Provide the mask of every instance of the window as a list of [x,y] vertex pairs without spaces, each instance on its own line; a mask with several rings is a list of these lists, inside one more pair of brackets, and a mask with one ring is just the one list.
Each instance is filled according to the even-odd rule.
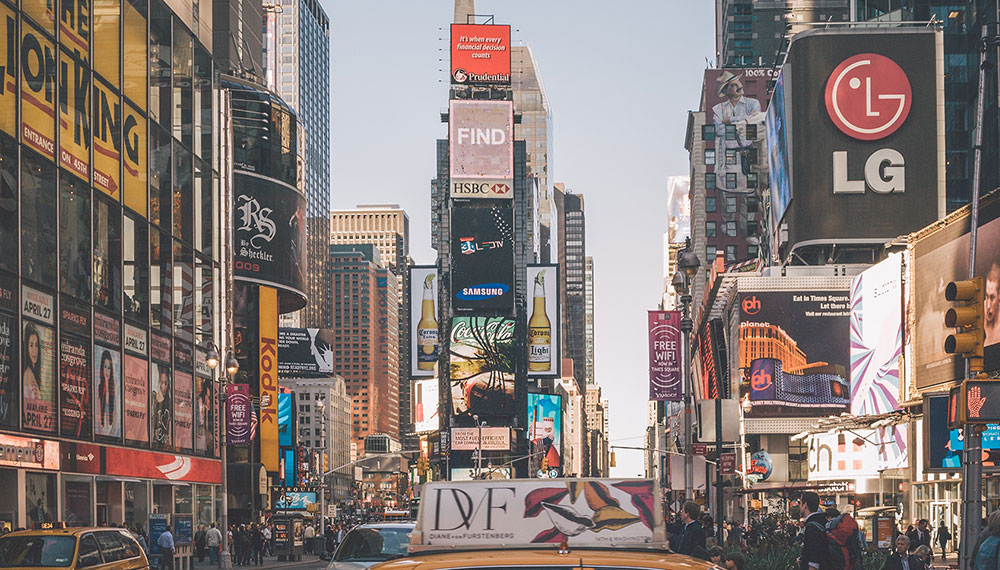
[[171,180],[171,138],[167,132],[150,123],[149,138],[149,163],[150,201],[149,222],[159,226],[164,229],[170,229],[171,201],[172,197]]
[[101,552],[106,563],[122,560],[126,557],[124,546],[117,531],[103,531],[95,533]]
[[757,131],[757,124],[746,124],[746,136],[747,140],[751,141],[756,140],[758,136]]
[[[17,246],[18,215],[17,174],[18,163],[17,159],[18,147],[17,142],[12,138],[0,134],[0,204],[4,204],[0,209],[0,243],[5,244],[8,250]],[[16,274],[18,257],[15,252],[11,254],[0,256],[0,267]]]
[[726,149],[725,154],[725,163],[728,167],[728,165],[733,165],[737,164],[737,149]]
[[717,231],[716,222],[712,221],[707,221],[705,226],[706,230],[706,237],[716,237]]
[[[710,244],[706,246],[706,263],[710,265],[710,264],[714,263],[715,259],[717,255],[717,249],[715,245]],[[710,274],[710,271],[705,272]]]
[[60,245],[59,249],[60,267],[60,291],[83,300],[90,300],[90,266],[91,244],[90,221],[91,212],[90,189],[83,183],[71,176],[65,174],[61,177],[60,192]]
[[702,140],[709,141],[714,141],[716,137],[715,129],[713,124],[702,125]]
[[725,125],[726,135],[726,140],[736,140],[737,136],[737,132],[736,125],[732,124]]
[[726,248],[725,258],[727,263],[732,263],[736,262],[737,258],[737,245],[727,245]]
[[22,153],[21,205],[21,276],[39,283],[54,286],[57,282],[57,190],[55,180],[55,169],[52,164],[30,151],[26,151]]
[[756,195],[751,195],[745,196],[746,209],[747,213],[756,213],[758,210],[758,199]]
[[706,212],[712,213],[717,211],[717,206],[716,201],[718,200],[714,197],[706,197],[705,208]]
[[806,481],[808,473],[808,446],[801,440],[797,441],[789,441],[788,448],[788,459],[789,481]]
[[705,165],[715,165],[715,149],[704,149],[704,161]]
[[116,313],[121,310],[121,268],[122,264],[121,245],[121,211],[119,206],[99,197],[95,202],[93,224],[94,235],[93,256],[93,285],[94,305],[104,308]]
[[12,535],[0,538],[0,567],[68,567],[72,562],[76,539],[71,536],[22,536]]
[[741,33],[752,33],[751,22],[747,21],[741,21],[739,22],[734,22],[733,28],[733,32],[738,34]]
[[173,240],[173,308],[174,330],[175,335],[186,340],[193,340],[194,310],[194,293],[193,289],[194,281],[193,251],[185,247],[178,240]]
[[751,147],[745,149],[745,160],[747,161],[748,165],[753,166],[758,164],[758,151],[756,147],[751,146]]
[[726,173],[725,181],[725,185],[726,189],[736,189],[737,185],[737,174],[733,172],[729,173]]
[[714,172],[705,172],[705,186],[707,190],[712,190],[716,188],[716,177]]
[[752,4],[748,3],[746,4],[736,4],[733,6],[734,10],[734,15],[739,16],[751,16],[753,13]]
[[734,196],[725,196],[725,209],[726,213],[736,213],[737,209],[737,198]]
[[124,268],[123,272],[124,304],[124,316],[145,323],[147,319],[149,292],[149,260],[147,226],[144,220],[135,218],[132,214],[126,214],[124,219],[123,248]]
[[158,122],[169,129],[171,114],[171,68],[172,64],[171,47],[171,13],[161,1],[153,0],[150,5],[149,34],[149,59],[150,67],[149,72],[150,98],[149,115],[151,119]]
[[758,174],[754,172],[751,172],[746,175],[747,187],[750,188],[758,188]]
[[729,221],[725,222],[724,231],[725,235],[729,237],[737,237],[737,226],[735,221]]
[[194,52],[194,39],[178,19],[174,19],[172,60],[173,82],[173,99],[172,128],[173,136],[189,148],[193,147],[192,140],[192,125],[194,120],[193,103],[193,88],[192,84]]
[[99,565],[104,563],[99,550],[97,541],[92,533],[82,536],[79,542],[77,568],[81,568]]
[[734,38],[734,49],[752,49],[753,45],[752,43],[752,39],[748,38]]
[[172,203],[172,227],[173,235],[187,243],[193,243],[193,187],[192,180],[193,172],[192,155],[182,146],[173,142],[173,153],[174,165],[172,190],[173,196]]
[[157,231],[150,231],[150,259],[151,263],[150,274],[150,286],[151,324],[169,332],[172,322],[172,281],[171,240],[167,235]]
[[755,259],[758,257],[759,247],[756,245],[748,245],[748,259]]
[[120,541],[121,541],[125,551],[125,558],[134,558],[139,556],[140,552],[140,545],[125,531],[118,531]]

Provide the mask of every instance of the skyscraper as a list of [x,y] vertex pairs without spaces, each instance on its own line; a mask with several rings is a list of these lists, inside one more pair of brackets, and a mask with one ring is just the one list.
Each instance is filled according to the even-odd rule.
[[303,325],[311,327],[330,327],[333,319],[329,248],[329,219],[331,186],[330,167],[330,83],[329,18],[317,0],[287,0],[277,4],[265,4],[264,29],[264,53],[266,84],[298,112],[304,132],[305,156],[303,168],[304,188],[307,199],[307,259],[306,292],[310,301],[304,312]]
[[585,234],[584,197],[566,190],[564,184],[556,183],[554,193],[556,207],[561,233],[558,244],[558,260],[560,267],[560,294],[562,306],[562,353],[564,357],[572,359],[574,364],[574,375],[582,392],[586,390],[585,385],[588,377],[587,364],[586,331]]
[[594,360],[595,338],[594,313],[594,264],[593,257],[587,256],[585,259],[585,289],[584,293],[585,321],[585,347],[586,375],[587,383],[591,384],[595,382]]
[[379,249],[374,244],[329,245],[332,269],[332,284],[334,313],[334,372],[345,379],[347,391],[352,399],[352,435],[360,450],[364,448],[364,438],[371,434],[385,433],[394,438],[399,438],[398,326],[397,278],[380,264]]

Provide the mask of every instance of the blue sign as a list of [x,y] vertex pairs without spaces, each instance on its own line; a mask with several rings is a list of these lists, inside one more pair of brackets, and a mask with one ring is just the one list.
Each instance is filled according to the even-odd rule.
[[174,535],[175,545],[180,544],[191,544],[193,541],[193,515],[187,514],[188,515],[174,514]]
[[275,510],[305,510],[310,503],[317,503],[317,492],[290,492],[280,492],[279,498],[275,505]]
[[773,469],[773,461],[769,454],[763,450],[752,453],[750,462],[749,475],[754,475],[758,476],[760,481],[768,479],[772,473]]
[[168,516],[161,514],[151,514],[149,517],[149,530],[150,540],[149,544],[150,554],[155,556],[159,554],[160,550],[158,543],[161,534],[166,531],[168,523]]
[[510,289],[507,285],[500,283],[486,283],[478,285],[462,288],[456,295],[457,299],[471,301],[489,299],[500,297],[504,295]]
[[278,434],[280,446],[293,446],[293,399],[291,393],[278,393]]

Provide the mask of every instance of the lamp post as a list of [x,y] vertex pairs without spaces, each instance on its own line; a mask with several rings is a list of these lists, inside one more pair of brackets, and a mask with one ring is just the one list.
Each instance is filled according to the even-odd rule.
[[476,457],[477,463],[476,467],[475,478],[478,479],[481,477],[482,465],[482,429],[486,424],[485,420],[480,423],[478,414],[474,414],[473,418],[477,426],[478,432],[476,451]]
[[[220,517],[221,545],[219,563],[221,570],[232,570],[232,562],[228,546],[228,502],[227,447],[226,443],[227,423],[227,416],[225,408],[226,396],[226,388],[230,379],[238,372],[239,364],[235,357],[227,351],[225,368],[220,375],[220,381],[219,400],[221,468],[221,490],[222,496]],[[206,363],[210,369],[215,370],[220,362],[218,346],[211,342],[206,354]]]
[[690,313],[690,307],[692,300],[690,292],[692,280],[697,273],[700,266],[700,261],[696,254],[692,251],[689,239],[684,250],[679,253],[677,264],[678,269],[672,281],[675,289],[681,293],[680,300],[682,307],[681,330],[683,334],[682,339],[682,362],[684,386],[685,468],[685,500],[693,500],[694,469],[692,451],[692,383],[690,365],[690,335],[693,329],[693,323]]

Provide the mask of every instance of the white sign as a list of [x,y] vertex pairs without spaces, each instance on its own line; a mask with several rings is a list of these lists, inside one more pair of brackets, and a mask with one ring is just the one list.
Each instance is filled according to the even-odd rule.
[[513,178],[513,103],[509,101],[471,101],[451,100],[449,115],[450,171],[452,179],[500,179],[509,180]]
[[878,477],[878,433],[871,428],[831,434],[826,433],[810,436],[808,449],[809,481],[837,480]]
[[435,431],[439,429],[439,382],[437,378],[413,380],[413,398],[412,396],[414,431],[418,433]]
[[[451,428],[451,449],[461,451],[481,449],[485,451],[509,451],[511,446],[510,427],[487,427],[479,428],[473,427],[471,428]],[[482,435],[482,445],[477,445],[480,431]]]
[[124,327],[125,333],[125,350],[146,356],[147,352],[147,334],[145,330],[126,323]]
[[461,547],[480,545],[511,546],[565,542],[572,547],[592,546],[603,547],[663,544],[666,537],[659,507],[659,491],[654,480],[632,479],[508,479],[497,480],[426,483],[422,491],[417,526],[412,536],[411,553],[440,546]]
[[48,324],[54,324],[54,297],[23,285],[22,288],[22,310],[23,316],[33,318]]
[[450,183],[450,196],[453,198],[488,198],[513,199],[513,185],[512,180],[496,179],[452,179]]

